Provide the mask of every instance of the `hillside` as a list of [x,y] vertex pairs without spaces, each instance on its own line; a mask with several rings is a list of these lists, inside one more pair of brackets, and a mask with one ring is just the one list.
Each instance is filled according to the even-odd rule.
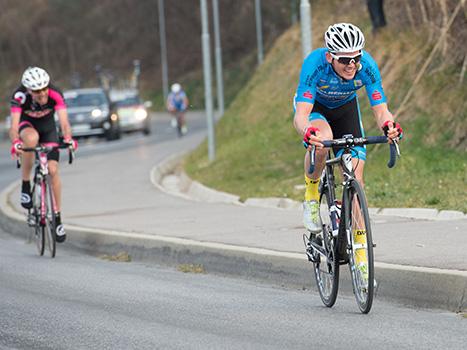
[[[162,95],[158,0],[72,0],[30,0],[26,1],[0,0],[2,11],[0,15],[0,90],[4,101],[8,100],[13,89],[19,84],[20,77],[26,66],[35,65],[43,67],[50,73],[54,82],[63,89],[70,88],[72,77],[80,76],[82,86],[95,86],[97,82],[96,67],[100,66],[102,71],[113,78],[116,86],[129,80],[133,67],[133,60],[138,59],[141,63],[141,86],[144,94],[153,97],[156,107],[163,108]],[[201,88],[202,74],[197,74],[202,68],[200,0],[178,1],[164,0],[165,24],[169,82],[177,80],[188,86],[192,101],[198,107],[203,106]],[[255,9],[254,0],[219,0],[220,33],[222,42],[223,62],[227,71],[234,72],[239,70],[239,64],[256,51]],[[269,0],[262,5],[263,34],[265,49],[291,24],[290,0]],[[212,2],[208,1],[211,37],[213,39]],[[4,102],[0,109],[0,121],[4,116],[8,107]],[[254,63],[247,64],[243,66],[254,67]]]
[[[390,26],[376,36],[367,35],[367,49],[379,63],[390,108],[397,114],[405,129],[405,139],[402,144],[402,156],[395,169],[389,170],[385,165],[389,151],[384,147],[369,149],[365,181],[370,205],[374,207],[429,207],[467,211],[467,161],[466,84],[459,79],[461,68],[455,59],[443,60],[442,52],[434,56],[423,77],[415,87],[409,101],[399,113],[398,109],[436,43],[429,31]],[[303,182],[302,160],[304,152],[298,136],[292,126],[292,98],[296,88],[301,62],[300,32],[298,27],[294,27],[279,38],[268,54],[264,63],[234,100],[224,117],[216,126],[216,161],[208,163],[206,143],[202,145],[186,159],[186,169],[189,175],[208,186],[240,195],[244,198],[258,196],[281,196],[302,199],[302,190],[295,188]],[[314,44],[321,46],[321,35],[329,24],[336,21],[336,15],[330,16],[333,1],[315,7],[313,13]],[[360,101],[367,134],[379,134],[363,91]],[[338,20],[355,22],[368,34],[372,30],[367,19],[358,17],[359,12],[349,11]]]

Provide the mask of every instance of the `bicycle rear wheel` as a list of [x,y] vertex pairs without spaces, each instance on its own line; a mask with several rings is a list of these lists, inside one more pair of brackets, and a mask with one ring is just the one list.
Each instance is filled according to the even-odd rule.
[[333,238],[332,229],[331,218],[328,201],[329,196],[326,189],[321,195],[320,200],[320,214],[323,230],[322,245],[328,256],[317,255],[317,262],[313,263],[314,267],[315,278],[320,296],[323,303],[326,307],[331,307],[335,304],[337,297],[339,281],[339,264],[336,247],[336,239]]
[[44,192],[45,197],[46,215],[45,226],[47,246],[50,254],[50,258],[54,258],[56,254],[56,237],[55,216],[54,207],[53,205],[54,201],[52,187],[51,189],[50,176],[47,174],[45,182],[45,194]]
[[373,245],[370,222],[367,204],[364,192],[360,184],[355,180],[351,182],[346,190],[345,207],[345,225],[347,237],[350,241],[349,265],[354,293],[359,308],[362,313],[367,313],[371,310],[374,294],[374,266]]

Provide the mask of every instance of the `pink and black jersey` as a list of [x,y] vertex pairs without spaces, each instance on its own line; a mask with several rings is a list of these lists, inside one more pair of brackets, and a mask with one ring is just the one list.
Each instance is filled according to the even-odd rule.
[[21,112],[21,120],[37,119],[42,118],[51,118],[53,121],[54,111],[66,108],[63,96],[60,90],[49,84],[48,93],[48,102],[44,105],[40,105],[33,101],[32,97],[24,86],[20,86],[14,93],[10,102],[11,108],[11,112]]
[[[39,133],[39,143],[56,143],[59,141],[54,115],[55,111],[67,108],[66,107],[62,93],[52,85],[49,85],[48,90],[48,100],[46,104],[42,105],[34,101],[32,97],[24,86],[21,86],[14,92],[10,102],[11,108],[11,112],[20,112],[19,132],[26,128],[32,127]],[[59,160],[59,153],[58,150],[48,154],[48,159]]]

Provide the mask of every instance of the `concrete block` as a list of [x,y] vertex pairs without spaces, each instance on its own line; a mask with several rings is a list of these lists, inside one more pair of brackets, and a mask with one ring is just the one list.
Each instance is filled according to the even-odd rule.
[[174,175],[167,175],[162,178],[161,184],[167,191],[172,192],[179,192],[180,183],[180,179],[178,176]]
[[250,206],[262,207],[267,208],[278,208],[280,204],[281,198],[269,197],[271,198],[257,198],[251,197],[253,198],[249,198],[245,201],[245,205]]
[[179,180],[179,190],[182,192],[187,192],[189,189],[193,181],[184,171],[182,171],[178,174]]
[[289,209],[293,209],[302,208],[302,202],[297,201],[287,198],[281,198],[279,202],[279,206],[280,208]]
[[466,219],[467,217],[464,213],[460,211],[448,210],[443,210],[439,212],[436,218],[438,220],[449,220]]
[[438,209],[420,208],[383,208],[378,214],[393,216],[398,216],[411,218],[431,220],[436,220],[438,213]]
[[203,185],[193,180],[186,193],[188,196],[197,200],[211,202],[234,203],[239,203],[239,196],[219,191],[214,190]]

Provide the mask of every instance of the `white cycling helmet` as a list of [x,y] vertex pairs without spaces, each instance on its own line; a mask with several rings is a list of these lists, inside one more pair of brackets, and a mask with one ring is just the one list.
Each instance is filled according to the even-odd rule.
[[22,85],[31,90],[40,90],[48,86],[50,81],[50,78],[48,74],[45,70],[38,67],[29,67],[24,71],[22,78]]
[[329,51],[333,53],[345,53],[359,51],[363,49],[365,42],[364,36],[360,29],[356,26],[349,23],[339,23],[329,26],[324,36],[326,46]]
[[181,85],[177,83],[175,83],[171,85],[171,90],[173,93],[177,93],[181,91]]

